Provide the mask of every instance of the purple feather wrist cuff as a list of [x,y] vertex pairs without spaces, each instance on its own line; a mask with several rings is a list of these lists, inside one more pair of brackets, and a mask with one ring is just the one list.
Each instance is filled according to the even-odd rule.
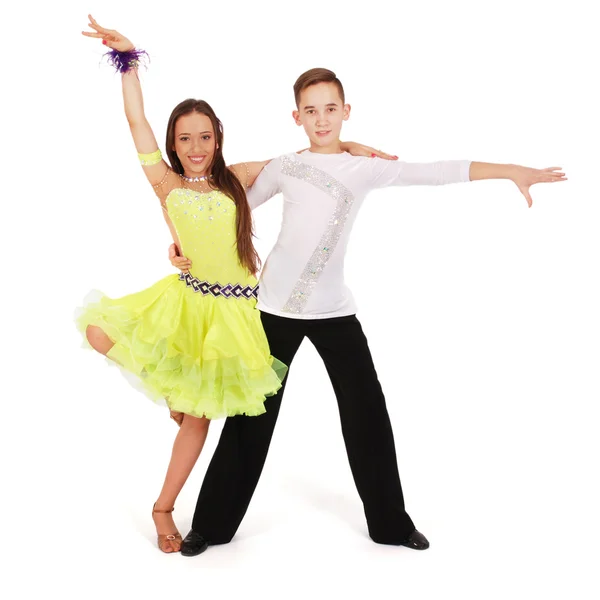
[[113,49],[105,54],[108,58],[108,63],[121,73],[125,73],[138,67],[144,57],[149,60],[149,56],[146,51],[135,48],[129,51],[121,52]]

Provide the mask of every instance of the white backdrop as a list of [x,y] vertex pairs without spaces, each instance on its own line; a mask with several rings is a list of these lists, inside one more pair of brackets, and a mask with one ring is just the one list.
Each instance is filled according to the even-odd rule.
[[[10,562],[16,598],[60,593],[66,598],[164,598],[190,594],[227,598],[278,598],[348,596],[490,599],[598,598],[598,484],[599,317],[598,262],[598,42],[586,1],[398,2],[171,2],[163,4],[90,0],[83,2],[23,3],[2,9],[4,69],[1,119],[4,160],[2,229],[4,360],[2,551]],[[170,238],[156,200],[141,171],[122,110],[119,78],[101,60],[102,44],[80,36],[89,11],[106,27],[116,28],[150,53],[152,63],[143,78],[147,114],[162,148],[169,111],[184,97],[208,99],[225,124],[227,162],[263,159],[307,146],[302,130],[292,124],[293,82],[302,71],[319,65],[333,69],[343,81],[353,113],[342,134],[414,161],[463,158],[566,169],[569,182],[534,188],[531,210],[511,182],[482,182],[438,188],[387,189],[370,195],[355,228],[347,260],[347,280],[355,294],[391,413],[408,511],[432,545],[426,553],[374,545],[367,537],[362,509],[347,465],[334,398],[323,366],[308,342],[296,357],[265,472],[236,540],[193,559],[163,555],[156,549],[150,511],[160,487],[177,427],[99,357],[83,350],[71,316],[91,288],[116,296],[139,290],[173,271],[166,256]],[[188,531],[196,497],[223,423],[215,422],[200,460],[175,509],[182,534]],[[255,212],[258,248],[264,259],[277,236],[281,212],[281,197]],[[239,577],[227,577],[222,568],[239,571]]]

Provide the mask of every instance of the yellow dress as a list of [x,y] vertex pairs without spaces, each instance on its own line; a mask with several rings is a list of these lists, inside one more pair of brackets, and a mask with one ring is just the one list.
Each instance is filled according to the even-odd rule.
[[77,324],[84,337],[88,325],[98,325],[115,343],[107,356],[136,376],[146,394],[155,401],[166,400],[170,410],[212,419],[241,414],[255,416],[265,412],[264,403],[265,397],[276,393],[287,370],[286,366],[271,355],[256,305],[258,282],[239,262],[236,246],[236,209],[234,201],[220,191],[200,192],[177,187],[168,194],[165,204],[180,241],[182,253],[192,261],[192,273],[169,275],[143,291],[115,299],[102,296],[99,301],[79,309]]

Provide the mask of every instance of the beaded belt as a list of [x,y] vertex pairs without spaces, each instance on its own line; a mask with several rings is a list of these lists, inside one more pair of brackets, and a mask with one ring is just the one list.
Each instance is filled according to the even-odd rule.
[[196,292],[201,292],[204,296],[211,294],[215,297],[221,296],[228,299],[232,297],[237,299],[242,298],[249,299],[258,298],[258,293],[259,285],[254,286],[248,285],[244,286],[228,284],[224,286],[218,283],[212,283],[200,280],[189,273],[180,273],[179,280],[184,281],[187,287],[191,287]]

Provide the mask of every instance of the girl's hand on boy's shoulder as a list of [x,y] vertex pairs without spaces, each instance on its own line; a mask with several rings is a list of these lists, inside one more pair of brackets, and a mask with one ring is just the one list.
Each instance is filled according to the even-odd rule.
[[376,157],[388,160],[398,160],[398,156],[389,154],[369,146],[354,142],[341,142],[342,150],[349,153],[354,156],[359,156],[375,158]]

